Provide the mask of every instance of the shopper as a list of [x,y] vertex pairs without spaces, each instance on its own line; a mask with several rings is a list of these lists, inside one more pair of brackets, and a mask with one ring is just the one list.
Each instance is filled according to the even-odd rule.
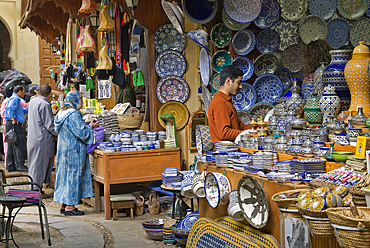
[[[28,120],[28,131],[27,144],[28,164],[29,174],[32,178],[34,182],[42,188],[42,183],[49,183],[50,175],[54,165],[55,143],[56,133],[54,129],[54,118],[50,104],[51,92],[51,87],[44,83],[40,88],[40,95],[32,100],[29,105]],[[38,186],[34,186],[32,190],[38,190]]]
[[81,107],[81,100],[78,91],[71,91],[66,95],[64,105],[59,111],[55,118],[55,129],[58,135],[56,165],[56,179],[54,197],[54,201],[62,203],[61,212],[67,216],[72,215],[82,215],[85,213],[74,207],[79,203],[81,198],[87,198],[93,196],[90,167],[86,145],[94,143],[94,137],[92,128],[98,127],[97,123],[86,124],[82,118],[82,114],[78,111]]
[[19,85],[14,88],[12,96],[9,99],[6,105],[5,110],[6,128],[6,132],[13,128],[17,136],[17,142],[9,143],[9,146],[7,152],[6,168],[9,172],[16,171],[27,172],[28,170],[26,166],[24,165],[25,161],[26,152],[25,145],[25,135],[23,125],[25,121],[25,116],[28,112],[28,107],[24,109],[21,105],[21,98],[23,98],[25,94],[25,88]]
[[319,67],[321,62],[329,63],[331,61],[330,50],[331,49],[329,44],[324,40],[320,39],[311,42],[305,46],[304,53],[303,70],[305,78],[304,78],[303,82],[309,81],[309,80],[314,78],[314,73],[318,67]]

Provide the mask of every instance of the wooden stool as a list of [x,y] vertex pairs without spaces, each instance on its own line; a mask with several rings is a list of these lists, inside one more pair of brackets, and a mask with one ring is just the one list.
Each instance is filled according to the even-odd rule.
[[134,202],[136,199],[133,195],[129,194],[121,194],[117,195],[110,195],[111,207],[113,210],[113,221],[116,221],[117,219],[117,213],[118,209],[126,209],[130,208],[131,214],[131,218],[134,218],[133,212],[134,206]]

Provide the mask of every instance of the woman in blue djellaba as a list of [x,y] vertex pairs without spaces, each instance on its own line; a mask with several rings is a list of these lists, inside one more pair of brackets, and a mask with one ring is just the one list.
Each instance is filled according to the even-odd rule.
[[92,128],[96,128],[99,124],[90,122],[90,125],[85,123],[79,110],[81,107],[81,101],[79,92],[75,91],[71,91],[66,95],[64,105],[57,114],[54,121],[55,125],[55,129],[58,135],[56,162],[56,177],[54,197],[54,201],[62,203],[60,212],[66,216],[77,215],[81,215],[85,214],[74,206],[79,204],[80,199],[84,198],[93,197],[93,192],[91,178],[91,171],[87,151],[87,144],[94,144],[94,136]]

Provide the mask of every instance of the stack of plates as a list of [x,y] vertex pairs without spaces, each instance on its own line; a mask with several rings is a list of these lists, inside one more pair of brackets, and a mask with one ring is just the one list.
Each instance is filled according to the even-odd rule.
[[166,138],[166,131],[158,131],[158,140],[165,140]]
[[272,151],[273,157],[273,166],[277,166],[276,165],[278,161],[278,156],[276,151]]
[[290,162],[290,160],[284,160],[282,161],[278,161],[276,164],[279,172],[288,173],[292,172],[291,171]]
[[255,173],[256,175],[259,171],[263,171],[264,170],[264,166],[260,166],[252,165],[254,166],[249,166],[245,167],[244,166],[245,172],[251,173]]
[[358,156],[352,155],[351,155],[347,157],[346,165],[346,169],[351,169],[355,172],[361,174],[362,174],[367,171],[366,159]]
[[217,143],[215,143],[215,151],[232,152],[238,151],[239,147],[237,146],[239,145],[229,141],[220,141]]
[[214,153],[216,166],[221,167],[229,167],[228,157],[229,159],[229,157],[227,153],[225,152],[221,152],[219,151]]
[[162,174],[162,183],[165,185],[171,185],[171,184],[179,182],[181,188],[182,175],[178,175],[178,168],[174,167],[170,167],[172,168],[164,168],[163,171],[164,171]]
[[157,140],[157,133],[156,131],[150,132],[152,131],[147,131],[146,134],[147,138],[149,141],[153,141]]
[[263,151],[253,152],[253,164],[254,166],[267,168],[273,166],[274,164],[274,159],[273,152],[268,151],[262,152]]
[[252,158],[243,157],[243,158],[232,159],[233,167],[235,170],[240,171],[245,171],[245,167],[249,167],[253,165],[252,160]]
[[314,178],[317,175],[321,173],[325,173],[326,166],[325,168],[325,166],[326,160],[310,159],[292,159],[290,164],[291,166],[291,170],[292,174],[294,172],[302,173],[303,171],[310,172],[312,177]]
[[213,155],[214,151],[207,151],[205,152],[206,158],[206,162],[215,162],[215,156]]
[[96,119],[100,126],[102,126],[104,129],[104,140],[107,141],[112,133],[120,132],[120,129],[118,125],[118,118],[115,113],[111,112],[106,112],[108,113],[98,114],[96,115]]

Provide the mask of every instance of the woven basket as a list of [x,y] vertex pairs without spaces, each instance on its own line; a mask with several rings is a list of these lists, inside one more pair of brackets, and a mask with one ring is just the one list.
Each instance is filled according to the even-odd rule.
[[304,189],[300,189],[285,191],[279,192],[273,195],[272,198],[273,201],[276,202],[279,208],[287,208],[296,209],[296,205],[298,201],[298,194],[296,198],[283,199],[279,199],[279,195],[284,194],[289,194],[298,192],[300,193],[310,191],[310,189],[306,189],[308,188]]
[[335,189],[338,185],[334,183],[327,182],[323,182],[315,179],[310,181],[310,185],[316,188],[321,187],[327,187],[331,190]]
[[[343,211],[349,212],[351,211],[349,207],[339,207],[335,208],[329,208],[325,211],[327,215],[332,223],[337,225],[350,227],[354,227],[358,228],[363,227],[370,228],[370,219],[358,219],[350,217],[349,217],[343,214]],[[370,216],[370,208],[364,207],[358,207],[359,212],[363,212],[368,216]],[[369,246],[370,248],[370,243]]]
[[324,211],[315,211],[307,209],[304,208],[297,204],[297,208],[298,210],[307,221],[310,227],[312,236],[318,238],[330,238],[334,237],[334,229],[331,225],[331,223],[327,216],[326,212]]
[[281,214],[285,217],[291,217],[296,218],[301,220],[305,220],[304,219],[301,214],[300,214],[296,208],[294,209],[288,208],[290,209],[284,208],[282,208],[278,207],[279,210]]
[[361,248],[369,248],[370,246],[370,231],[362,231],[344,230],[336,227],[336,231],[338,235],[337,237],[338,243],[340,243],[341,244],[343,248],[354,248],[352,247]]
[[361,196],[365,197],[365,192],[362,190],[360,189],[363,187],[358,187],[355,185],[353,186],[352,186],[348,188],[348,192],[355,196]]
[[140,114],[140,113],[138,114],[129,114],[117,115],[118,119],[118,126],[122,129],[135,129],[140,128],[144,118],[144,114]]
[[317,211],[311,210],[304,208],[298,204],[296,206],[299,212],[303,215],[319,218],[328,218],[326,212],[324,211]]

